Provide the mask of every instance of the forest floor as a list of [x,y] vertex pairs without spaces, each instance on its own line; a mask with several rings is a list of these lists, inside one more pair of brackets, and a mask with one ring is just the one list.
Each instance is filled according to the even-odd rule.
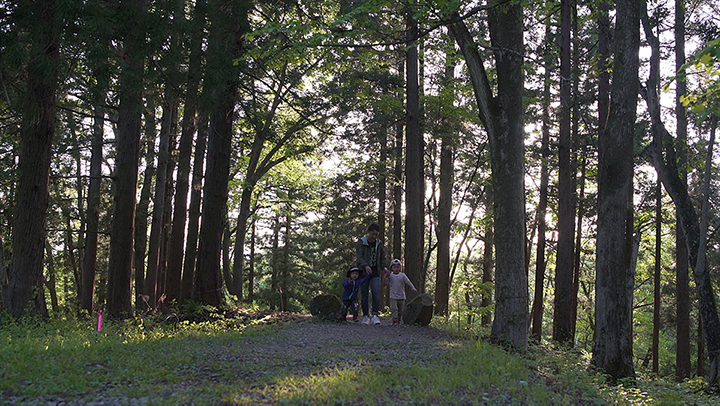
[[[21,331],[7,335],[10,348],[0,349],[0,404],[84,405],[209,404],[275,404],[279,403],[330,404],[552,404],[654,403],[653,397],[635,389],[602,394],[582,365],[569,364],[561,357],[549,362],[533,360],[544,355],[513,354],[475,338],[460,338],[436,327],[393,325],[386,317],[379,326],[348,322],[318,322],[308,315],[267,312],[234,314],[241,324],[228,324],[220,320],[198,324],[162,319],[155,324],[148,320],[123,324],[107,324],[101,337],[88,338],[88,328],[55,336],[62,329],[52,325],[37,333]],[[680,397],[674,394],[670,401],[713,404],[711,399]],[[25,343],[18,343],[17,337],[25,334]]]

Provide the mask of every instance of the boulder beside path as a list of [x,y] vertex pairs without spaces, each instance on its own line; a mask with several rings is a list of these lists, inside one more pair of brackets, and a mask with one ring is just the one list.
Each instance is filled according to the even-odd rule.
[[424,293],[417,296],[410,301],[406,303],[405,308],[403,311],[403,323],[410,325],[415,325],[426,326],[430,324],[433,314],[434,299],[428,294]]
[[340,318],[343,308],[343,303],[336,295],[328,294],[323,294],[313,298],[310,303],[310,311],[313,317],[323,320],[331,320],[336,321]]

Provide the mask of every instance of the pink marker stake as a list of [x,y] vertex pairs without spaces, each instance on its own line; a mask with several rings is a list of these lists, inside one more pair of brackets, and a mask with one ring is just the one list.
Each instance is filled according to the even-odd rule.
[[102,310],[99,310],[98,313],[98,319],[97,330],[98,334],[101,330],[102,328]]

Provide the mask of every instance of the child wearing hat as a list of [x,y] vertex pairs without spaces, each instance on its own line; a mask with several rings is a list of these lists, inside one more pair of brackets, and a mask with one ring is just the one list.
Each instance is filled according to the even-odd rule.
[[399,259],[393,259],[391,262],[391,272],[386,273],[386,284],[389,285],[389,290],[390,306],[393,320],[392,324],[395,325],[399,324],[402,318],[402,314],[406,297],[405,290],[405,285],[409,286],[415,293],[417,290],[409,279],[406,274],[401,272],[401,263]]
[[342,297],[343,302],[345,307],[343,313],[342,320],[345,321],[347,317],[348,310],[350,310],[353,316],[353,321],[358,323],[358,304],[357,298],[360,287],[370,276],[370,273],[366,274],[364,277],[360,278],[360,269],[356,266],[351,266],[346,275],[347,277],[343,282],[344,291]]

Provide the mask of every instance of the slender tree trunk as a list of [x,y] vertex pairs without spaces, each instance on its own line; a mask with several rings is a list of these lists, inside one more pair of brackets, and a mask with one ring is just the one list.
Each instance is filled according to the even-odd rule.
[[592,364],[615,379],[634,376],[632,324],[632,310],[634,275],[630,266],[631,253],[626,244],[628,201],[632,192],[633,162],[633,131],[636,115],[639,57],[638,59],[639,39],[640,1],[617,2],[615,38],[615,55],[612,86],[612,96],[607,127],[599,139],[598,206],[596,277],[596,325]]
[[[682,221],[679,214],[676,214],[675,246],[676,280],[676,303],[677,307],[676,328],[676,379],[680,382],[690,377],[691,373],[690,324],[690,299],[688,254],[685,233],[681,225]],[[677,80],[676,85],[675,105],[677,142],[681,146],[678,150],[678,165],[682,182],[687,186],[687,177],[685,169],[686,161],[685,145],[687,141],[687,110],[679,99],[687,93],[687,85],[685,80]],[[685,0],[675,0],[675,66],[678,71],[685,63]]]
[[155,308],[158,304],[157,302],[159,290],[160,258],[163,226],[165,221],[165,205],[167,186],[167,172],[170,154],[170,137],[172,122],[176,115],[176,107],[175,96],[170,93],[175,90],[166,89],[164,102],[158,151],[158,161],[156,173],[155,191],[153,201],[152,221],[148,247],[148,256],[147,269],[143,293],[148,296],[148,301],[151,307]]
[[145,160],[145,171],[143,175],[143,183],[136,211],[134,237],[134,246],[135,298],[135,303],[136,309],[147,309],[146,303],[151,303],[145,295],[145,260],[147,247],[148,233],[147,234],[148,224],[149,208],[152,191],[152,185],[156,170],[155,165],[155,158],[156,156],[154,148],[155,140],[155,108],[153,98],[149,97],[145,113],[145,143],[146,147]]
[[[484,284],[489,284],[493,282],[493,268],[494,260],[493,256],[494,238],[494,228],[491,220],[492,216],[492,204],[493,198],[492,187],[488,186],[486,190],[487,199],[486,209],[487,217],[485,221],[483,258],[482,263],[482,280]],[[492,291],[483,294],[481,303],[482,307],[487,308],[491,306],[493,298]],[[492,321],[492,313],[488,312],[482,316],[482,326],[489,326]]]
[[[424,214],[425,187],[424,182],[424,142],[420,127],[420,118],[418,50],[416,42],[418,38],[418,26],[413,17],[414,10],[410,7],[407,11],[407,30],[406,79],[407,92],[406,133],[406,154],[405,167],[406,189],[405,244],[405,272],[420,294],[424,292],[425,282],[425,276],[423,270]],[[418,294],[409,290],[407,299],[410,300]]]
[[[439,187],[440,195],[437,210],[437,233],[438,243],[435,300],[436,305],[435,314],[446,316],[449,310],[450,276],[450,259],[451,217],[453,194],[454,174],[454,156],[455,152],[454,127],[448,112],[442,116],[443,124],[441,136],[441,141]],[[446,97],[443,102],[455,100],[453,85],[455,65],[452,61],[452,56],[454,41],[450,38],[446,50],[445,75],[443,84]]]
[[251,227],[250,246],[250,258],[248,266],[248,292],[247,299],[248,303],[252,304],[254,300],[254,287],[256,255],[255,251],[256,235],[256,220],[253,220]]
[[654,280],[653,321],[652,346],[652,372],[657,374],[659,370],[659,337],[661,326],[660,312],[661,300],[660,289],[661,291],[661,256],[662,220],[662,191],[660,181],[658,180],[656,191],[655,248]]
[[572,9],[571,0],[561,0],[561,34],[560,103],[560,124],[558,152],[559,157],[558,190],[558,238],[556,264],[555,291],[555,303],[553,323],[553,340],[568,346],[572,345],[573,339],[571,335],[572,327],[572,310],[571,306],[574,253],[575,179],[572,163],[571,110],[572,106],[571,59],[571,19]]
[[[544,58],[545,64],[545,72],[543,94],[543,111],[541,153],[542,154],[539,197],[537,212],[538,220],[538,238],[536,258],[536,268],[533,307],[531,312],[532,316],[532,323],[531,336],[536,342],[540,342],[542,338],[542,325],[544,309],[544,287],[546,264],[545,258],[546,240],[546,213],[547,207],[549,175],[548,162],[550,158],[549,144],[550,132],[550,106],[551,102],[550,85],[550,75],[552,63],[552,54],[546,45]],[[551,44],[551,26],[549,17],[546,23],[545,40],[546,44]]]
[[[401,120],[398,120],[396,124],[395,151],[394,182],[393,217],[393,258],[401,259],[402,255],[402,208],[403,192],[402,188],[403,180],[403,151],[404,127]],[[398,68],[400,77],[404,74],[404,64],[400,63]]]
[[203,171],[206,148],[206,142],[208,131],[208,115],[202,114],[199,119],[193,166],[193,173],[191,187],[190,203],[188,210],[188,229],[187,233],[185,253],[183,265],[183,271],[180,301],[184,302],[189,299],[194,299],[193,295],[195,283],[195,267],[197,251],[203,176]]
[[188,197],[190,178],[193,139],[196,129],[198,95],[201,77],[203,35],[206,21],[205,16],[206,0],[198,0],[195,4],[192,23],[193,27],[188,69],[187,84],[183,114],[181,133],[178,149],[178,166],[173,217],[168,248],[167,277],[167,300],[171,301],[182,297],[181,286],[184,255],[185,229],[187,224],[188,206]]
[[285,228],[283,252],[283,264],[281,276],[279,283],[280,301],[280,311],[287,311],[288,293],[288,281],[290,273],[290,252],[291,230],[291,207],[287,207],[285,215]]
[[90,178],[87,199],[87,222],[82,277],[81,308],[91,314],[93,310],[94,291],[97,259],[100,199],[102,167],[103,155],[102,151],[104,140],[104,109],[100,106],[104,103],[105,97],[100,90],[95,102],[93,122],[93,136],[91,148]]
[[[380,233],[378,238],[382,241],[386,241],[387,221],[387,189],[388,167],[387,163],[388,157],[388,129],[387,120],[383,115],[383,122],[382,122],[379,136],[380,140],[380,161],[378,164],[379,169],[378,196],[378,223],[380,226]],[[389,304],[389,290],[385,288],[385,281],[386,277],[384,273],[381,273],[381,299],[380,308],[386,308]],[[389,249],[386,245],[385,250]]]
[[58,312],[59,308],[59,304],[57,290],[57,282],[55,262],[53,253],[52,248],[46,240],[45,254],[47,266],[47,278],[44,278],[44,285],[47,289],[48,293],[50,297],[51,305],[53,312]]
[[58,84],[59,52],[61,27],[59,19],[56,15],[56,2],[52,0],[38,0],[32,2],[31,13],[21,24],[28,24],[29,36],[33,42],[28,45],[32,62],[26,66],[26,92],[20,131],[20,153],[12,239],[13,248],[11,261],[8,271],[8,284],[3,290],[3,303],[13,317],[18,318],[28,315],[48,316],[42,292],[43,258],[46,234],[45,226],[49,195],[49,176],[52,143],[55,130],[56,94]]
[[581,269],[582,243],[582,232],[584,212],[584,206],[583,199],[585,187],[586,171],[586,158],[581,150],[581,159],[580,180],[577,210],[577,221],[575,237],[576,237],[575,248],[575,260],[573,268],[572,314],[572,336],[575,337],[577,320],[578,294],[579,290]]

